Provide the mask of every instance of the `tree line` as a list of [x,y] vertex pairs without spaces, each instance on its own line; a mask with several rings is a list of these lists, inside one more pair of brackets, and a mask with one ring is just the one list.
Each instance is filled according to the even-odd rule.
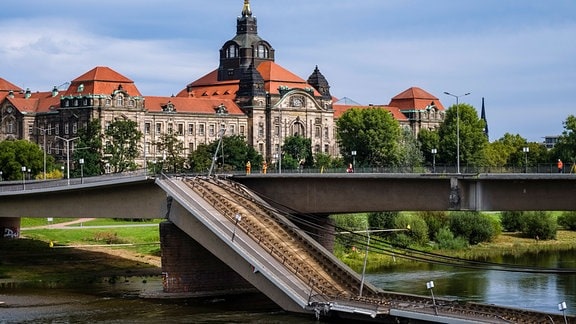
[[[551,164],[560,159],[565,163],[568,172],[576,163],[576,116],[570,115],[563,123],[563,132],[554,148],[550,150],[541,143],[528,141],[518,134],[507,134],[490,143],[484,131],[486,125],[472,105],[460,104],[446,110],[445,121],[435,130],[422,128],[416,138],[409,128],[402,127],[389,111],[377,108],[353,108],[346,111],[337,121],[337,140],[340,150],[340,157],[334,157],[322,152],[313,153],[310,139],[300,136],[287,136],[281,148],[282,156],[268,162],[240,135],[224,136],[218,150],[218,141],[199,145],[194,151],[187,153],[183,142],[173,133],[162,134],[156,142],[151,143],[162,156],[147,161],[147,167],[152,172],[189,172],[206,173],[214,162],[215,170],[228,171],[243,170],[249,160],[253,170],[261,170],[265,162],[269,168],[278,168],[280,158],[283,169],[313,168],[342,170],[353,163],[355,168],[407,168],[423,171],[433,164],[455,166],[459,150],[461,165],[489,172],[494,168],[507,167],[516,169],[541,164]],[[102,131],[99,120],[92,120],[85,128],[79,129],[72,156],[71,177],[79,177],[81,172],[86,176],[131,171],[143,166],[138,166],[135,160],[143,154],[143,148],[139,144],[143,136],[135,121],[119,119],[111,123]],[[46,175],[44,175],[44,153],[38,145],[27,141],[5,140],[0,143],[0,167],[2,180],[17,180],[22,178],[22,167],[26,167],[27,177],[44,178],[62,178],[62,166],[57,164],[52,156],[46,156]]]

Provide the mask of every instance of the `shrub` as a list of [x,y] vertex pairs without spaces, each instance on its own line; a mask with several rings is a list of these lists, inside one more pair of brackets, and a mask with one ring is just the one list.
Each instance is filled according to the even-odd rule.
[[476,244],[483,242],[491,241],[497,234],[497,230],[499,226],[492,219],[486,215],[478,212],[468,211],[464,212],[450,212],[450,229],[455,236],[460,236],[467,239],[470,244]]
[[406,232],[402,232],[395,235],[395,242],[398,240],[405,240],[404,236],[408,237],[410,245],[412,244],[423,245],[429,242],[428,233],[428,227],[425,221],[416,214],[412,214],[402,213],[397,216],[394,221],[394,228],[401,229],[405,229],[409,227],[411,229]]
[[530,212],[526,212],[524,216],[524,225],[522,230],[523,236],[530,238],[545,240],[554,239],[556,238],[557,227],[557,223],[555,219],[551,213],[543,211],[532,211]]
[[465,248],[469,245],[466,239],[462,237],[455,237],[448,227],[443,227],[438,230],[436,237],[436,241],[439,249],[445,249],[456,250]]
[[523,211],[505,211],[501,213],[501,223],[505,231],[514,232],[521,231],[523,227],[523,223],[524,213]]
[[395,228],[395,219],[400,213],[393,211],[387,211],[385,212],[373,212],[368,214],[368,223],[371,229],[390,229]]
[[448,227],[450,219],[447,212],[443,211],[421,211],[416,214],[425,221],[428,227],[428,235],[430,239],[435,240],[437,236],[440,229],[444,227]]
[[576,230],[576,211],[565,211],[562,215],[558,217],[558,224],[569,230]]

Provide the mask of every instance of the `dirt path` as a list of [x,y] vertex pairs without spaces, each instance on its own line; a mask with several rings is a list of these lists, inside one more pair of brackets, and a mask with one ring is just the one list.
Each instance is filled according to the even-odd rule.
[[80,218],[75,220],[67,222],[51,224],[47,225],[24,228],[20,229],[22,230],[39,229],[52,228],[62,228],[71,225],[88,222],[93,220],[97,218]]

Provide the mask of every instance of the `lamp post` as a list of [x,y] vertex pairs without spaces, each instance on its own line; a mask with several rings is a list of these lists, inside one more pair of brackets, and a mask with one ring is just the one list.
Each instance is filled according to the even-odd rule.
[[527,155],[529,151],[529,147],[523,147],[523,151],[525,155],[525,173],[528,173],[528,164]]
[[459,114],[459,98],[470,94],[470,92],[466,93],[462,95],[455,95],[451,93],[447,92],[444,92],[444,94],[454,97],[456,100],[457,126],[457,173],[460,174],[460,138],[459,119],[460,121]]
[[25,178],[26,170],[27,170],[26,166],[22,166],[21,169],[22,173],[23,189],[24,191],[25,189]]
[[562,302],[558,304],[558,310],[563,312],[564,321],[566,324],[568,323],[567,320],[566,316],[565,311],[567,308],[566,302]]
[[429,289],[431,293],[431,298],[432,296],[434,310],[436,315],[438,315],[438,311],[436,306],[434,294],[433,295],[434,282],[432,281],[430,281],[426,283],[427,290],[428,289]]
[[67,175],[67,184],[70,185],[70,156],[69,152],[70,146],[70,142],[75,140],[79,138],[79,137],[68,139],[58,136],[55,137],[58,138],[66,142],[66,147],[67,163],[66,167]]
[[438,149],[434,148],[430,150],[432,151],[431,152],[433,156],[433,173],[436,173],[435,164],[435,155],[437,154],[437,150]]
[[43,179],[46,180],[46,132],[50,129],[39,127],[34,127],[37,129],[43,132],[43,144],[44,148],[43,157],[43,170],[44,174],[43,175]]
[[81,182],[83,185],[83,170],[84,160],[85,159],[81,158],[79,159],[79,163],[81,167]]
[[357,152],[358,151],[355,150],[351,151],[351,154],[353,158],[352,171],[355,172],[355,157],[357,153]]

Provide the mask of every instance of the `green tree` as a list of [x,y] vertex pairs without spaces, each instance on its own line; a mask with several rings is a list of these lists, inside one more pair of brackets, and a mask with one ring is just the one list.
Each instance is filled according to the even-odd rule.
[[208,172],[211,164],[213,153],[211,154],[209,144],[200,144],[194,151],[189,154],[188,158],[188,162],[190,169],[194,172],[201,173]]
[[[222,138],[222,144],[216,158],[216,169],[223,169],[228,171],[235,170],[243,170],[247,162],[250,161],[253,170],[260,169],[263,158],[252,146],[248,145],[244,137],[239,135],[227,136]],[[194,172],[208,172],[211,165],[214,154],[218,146],[218,140],[208,144],[200,144],[197,149],[188,156],[188,163]],[[224,166],[222,166],[222,154],[224,154]]]
[[503,211],[501,214],[501,223],[504,230],[510,232],[514,232],[521,231],[524,226],[525,220],[524,216],[525,212],[523,211]]
[[176,135],[172,132],[168,132],[170,133],[161,134],[160,139],[153,144],[156,146],[158,152],[162,152],[165,157],[163,161],[163,167],[164,169],[174,173],[182,172],[186,161],[184,154],[184,145],[182,141],[178,139]]
[[534,238],[538,240],[547,240],[556,238],[557,228],[557,222],[553,215],[549,212],[543,211],[531,211],[525,213],[524,218],[523,226],[522,230],[523,236],[530,238]]
[[[394,211],[385,211],[381,212],[372,212],[368,214],[368,221],[370,229],[394,229],[396,216],[397,218],[400,212]],[[386,234],[376,234],[382,236],[386,236]]]
[[[0,142],[0,169],[2,172],[2,180],[20,180],[23,178],[22,167],[26,167],[26,172],[23,176],[28,177],[33,178],[39,173],[43,173],[43,168],[44,154],[38,145],[26,140],[5,140]],[[50,168],[48,168],[48,162],[52,161],[47,160],[47,168],[49,171],[52,167],[52,163],[49,164]]]
[[432,149],[436,149],[438,153],[434,156],[437,160],[441,157],[443,153],[439,146],[439,134],[437,130],[431,130],[424,128],[419,131],[418,136],[418,141],[420,144],[420,148],[426,162],[431,165],[434,158],[432,153]]
[[288,136],[285,140],[282,146],[282,153],[283,157],[282,162],[282,167],[286,169],[295,169],[301,167],[309,167],[313,166],[314,162],[312,154],[311,139],[301,136],[297,135],[295,136]]
[[564,211],[558,218],[558,224],[562,226],[567,229],[574,231],[576,230],[576,211]]
[[498,232],[497,224],[488,216],[479,212],[469,211],[463,212],[450,212],[450,225],[449,227],[451,231],[456,237],[460,236],[466,238],[470,244],[478,244],[478,243],[490,241],[497,236]]
[[403,128],[402,135],[400,141],[402,149],[403,147],[401,158],[400,165],[407,166],[421,166],[424,161],[424,156],[421,150],[421,144],[409,128]]
[[352,161],[352,151],[356,151],[356,166],[372,166],[376,167],[393,166],[399,166],[403,161],[404,152],[401,145],[402,139],[402,132],[398,121],[394,119],[391,113],[383,109],[375,108],[365,109],[353,108],[346,111],[337,121],[337,140],[340,147],[340,151],[345,161]]
[[552,151],[551,157],[553,160],[560,159],[564,162],[568,173],[571,167],[576,164],[576,116],[570,114],[563,123],[564,126],[564,130],[562,134],[559,138]]
[[[438,157],[441,162],[453,165],[457,162],[457,128],[459,128],[460,156],[460,161],[461,165],[480,165],[483,161],[483,151],[488,142],[488,140],[484,133],[485,122],[479,118],[477,112],[473,106],[466,104],[459,104],[458,114],[456,105],[451,106],[446,112],[445,120],[439,128],[439,151],[443,152]],[[460,122],[458,123],[457,115],[459,114]]]
[[[84,176],[93,176],[102,174],[104,170],[103,163],[102,149],[103,137],[100,125],[100,120],[94,119],[88,123],[86,127],[80,128],[78,131],[78,137],[76,148],[74,151],[73,159],[75,164],[73,172],[73,176],[76,177],[80,176],[82,171]],[[82,167],[79,164],[80,159],[83,159],[84,163]]]
[[105,132],[107,143],[105,147],[105,153],[109,155],[108,161],[114,173],[122,172],[131,170],[135,170],[137,166],[135,160],[139,154],[139,146],[138,144],[143,135],[141,131],[138,130],[138,126],[136,122],[131,120],[123,120],[117,119],[108,126]]

